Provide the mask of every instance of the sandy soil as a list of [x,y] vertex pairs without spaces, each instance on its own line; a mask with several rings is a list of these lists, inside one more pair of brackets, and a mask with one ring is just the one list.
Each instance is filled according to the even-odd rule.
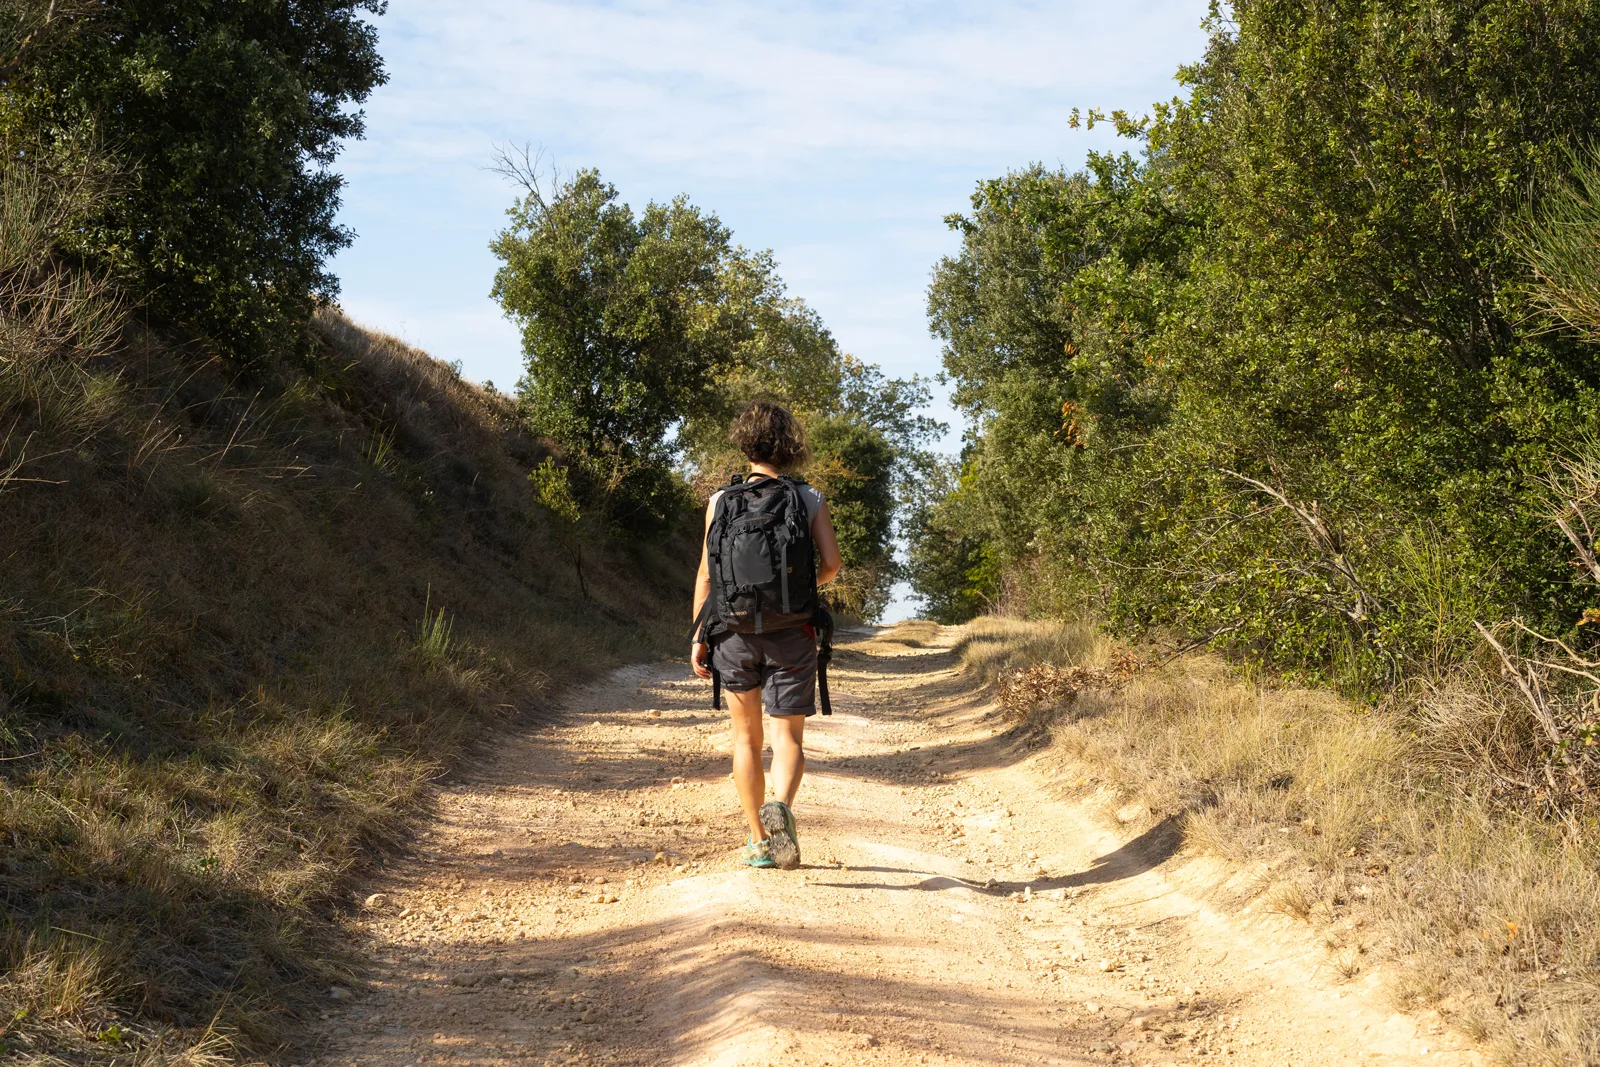
[[573,697],[555,721],[502,740],[473,775],[441,790],[434,827],[366,909],[372,965],[362,984],[331,991],[321,1064],[391,1066],[434,1064],[1153,1064],[1207,1062],[1249,1065],[1460,1064],[1477,1062],[1431,1020],[1399,1016],[1386,1006],[1373,968],[1349,980],[1307,929],[1250,902],[1251,873],[1178,853],[1178,830],[1125,810],[1126,831],[1091,800],[1071,798],[1061,757],[1010,733],[945,645],[885,632],[847,636],[835,662],[835,715],[808,723],[809,771],[796,806],[804,866],[793,872],[747,870],[736,862],[743,831],[727,769],[728,726],[681,664],[630,668]]

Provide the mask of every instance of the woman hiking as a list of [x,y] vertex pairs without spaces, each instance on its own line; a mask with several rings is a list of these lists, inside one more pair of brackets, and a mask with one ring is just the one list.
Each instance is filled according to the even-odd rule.
[[[712,495],[706,510],[706,531],[695,589],[691,663],[696,676],[713,679],[714,690],[727,689],[733,737],[733,774],[750,833],[742,858],[749,867],[794,869],[800,861],[792,804],[805,769],[803,738],[806,718],[815,713],[818,672],[817,637],[813,622],[827,619],[816,590],[837,576],[842,562],[827,503],[820,491],[789,474],[808,459],[803,426],[789,411],[771,401],[749,403],[734,421],[728,438],[750,462],[750,472]],[[772,777],[776,799],[765,803],[762,703],[772,720]]]

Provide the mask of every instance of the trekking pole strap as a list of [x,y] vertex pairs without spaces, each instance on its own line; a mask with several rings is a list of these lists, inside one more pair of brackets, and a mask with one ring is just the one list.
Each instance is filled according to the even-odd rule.
[[827,676],[827,668],[832,656],[833,618],[830,612],[819,603],[812,616],[811,625],[817,639],[817,679],[822,715],[831,716],[832,708]]
[[712,686],[712,709],[722,711],[721,693],[722,679],[712,660],[715,639],[718,635],[714,631],[714,619],[711,614],[712,599],[708,596],[696,617],[690,636],[692,643],[704,643],[707,647],[705,664],[710,671]]

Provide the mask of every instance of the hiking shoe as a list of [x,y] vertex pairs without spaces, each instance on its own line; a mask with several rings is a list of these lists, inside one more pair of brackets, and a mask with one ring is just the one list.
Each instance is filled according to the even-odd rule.
[[743,863],[748,866],[756,868],[772,868],[777,866],[770,853],[768,840],[755,841],[747,840],[743,855]]
[[774,865],[781,869],[791,870],[800,866],[800,854],[793,815],[789,807],[784,802],[775,801],[764,804],[760,809],[759,818],[762,826],[768,833],[767,846]]

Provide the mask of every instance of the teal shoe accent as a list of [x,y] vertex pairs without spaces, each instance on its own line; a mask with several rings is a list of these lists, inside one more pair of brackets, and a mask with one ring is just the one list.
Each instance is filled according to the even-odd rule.
[[759,817],[764,829],[768,832],[767,842],[769,854],[778,868],[792,870],[800,866],[800,854],[794,818],[791,809],[784,802],[774,801],[763,805],[760,810]]
[[758,868],[773,868],[777,866],[770,853],[768,840],[758,841],[747,840],[743,855],[743,863],[747,866]]

